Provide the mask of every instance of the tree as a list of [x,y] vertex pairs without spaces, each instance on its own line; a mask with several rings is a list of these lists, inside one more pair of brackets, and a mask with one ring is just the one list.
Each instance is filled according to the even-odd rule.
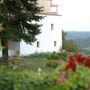
[[63,31],[62,32],[62,49],[63,49],[70,52],[77,52],[78,51],[78,47],[77,46],[73,41],[74,40],[66,40],[66,37],[67,33]]
[[[1,34],[3,27],[2,29],[2,24],[0,24],[0,32]],[[1,39],[0,42],[0,49],[2,49],[1,43]]]
[[62,30],[62,49],[64,49],[64,43],[66,39],[65,38],[67,33]]
[[30,44],[36,40],[35,36],[40,33],[40,31],[39,27],[42,26],[35,23],[32,23],[32,21],[36,21],[37,22],[43,18],[39,15],[38,14],[40,11],[41,7],[38,7],[37,2],[37,0],[3,0],[3,3],[0,4],[0,24],[1,22],[3,29],[1,33],[0,31],[0,37],[2,46],[4,47],[2,51],[3,55],[4,60],[5,59],[8,59],[8,41],[11,40],[16,41],[20,41],[22,38],[26,43],[30,43]]

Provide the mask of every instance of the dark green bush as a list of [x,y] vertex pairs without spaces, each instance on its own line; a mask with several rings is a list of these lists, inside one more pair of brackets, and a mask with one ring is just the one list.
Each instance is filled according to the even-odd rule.
[[56,60],[61,60],[59,59],[64,60],[66,60],[68,55],[71,53],[60,51],[62,52],[54,52],[50,55],[49,56],[47,59],[49,60],[53,60],[51,59]]
[[56,60],[60,59],[60,57],[59,53],[54,52],[50,55],[49,55],[47,59],[51,60],[52,59]]
[[66,60],[68,55],[67,52],[60,52],[60,59],[65,60]]
[[48,61],[46,64],[46,66],[50,67],[55,68],[58,66],[59,66],[59,62],[52,60],[53,61]]
[[23,56],[23,58],[46,58],[50,56],[52,54],[48,52],[46,53],[42,52],[44,53],[36,53],[38,52],[35,53],[27,56]]

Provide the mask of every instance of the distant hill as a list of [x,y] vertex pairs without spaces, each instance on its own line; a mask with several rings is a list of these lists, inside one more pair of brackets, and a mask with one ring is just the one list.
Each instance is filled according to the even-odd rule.
[[66,33],[68,34],[67,35],[66,38],[69,39],[73,39],[73,40],[77,39],[81,39],[90,38],[90,32],[81,32],[70,31]]
[[76,31],[72,32],[74,31],[69,31],[68,33],[67,31],[66,39],[68,40],[72,39],[76,44],[81,52],[90,54],[90,32],[74,32]]

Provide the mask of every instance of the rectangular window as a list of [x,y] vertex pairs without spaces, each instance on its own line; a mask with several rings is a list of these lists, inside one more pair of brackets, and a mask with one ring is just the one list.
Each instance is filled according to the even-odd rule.
[[54,42],[54,47],[58,46],[57,45],[57,42],[55,40]]
[[54,24],[51,24],[51,30],[54,30]]
[[38,40],[37,44],[37,48],[41,47],[40,46],[40,42]]
[[3,0],[0,0],[0,4],[4,3],[3,2]]
[[51,5],[50,9],[50,13],[56,15],[58,14],[58,5]]

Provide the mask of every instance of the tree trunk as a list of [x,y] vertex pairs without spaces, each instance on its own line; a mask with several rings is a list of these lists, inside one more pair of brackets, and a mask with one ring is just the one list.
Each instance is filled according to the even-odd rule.
[[3,46],[2,51],[2,56],[4,60],[8,60],[8,40],[4,38],[2,38],[1,40],[2,48]]

